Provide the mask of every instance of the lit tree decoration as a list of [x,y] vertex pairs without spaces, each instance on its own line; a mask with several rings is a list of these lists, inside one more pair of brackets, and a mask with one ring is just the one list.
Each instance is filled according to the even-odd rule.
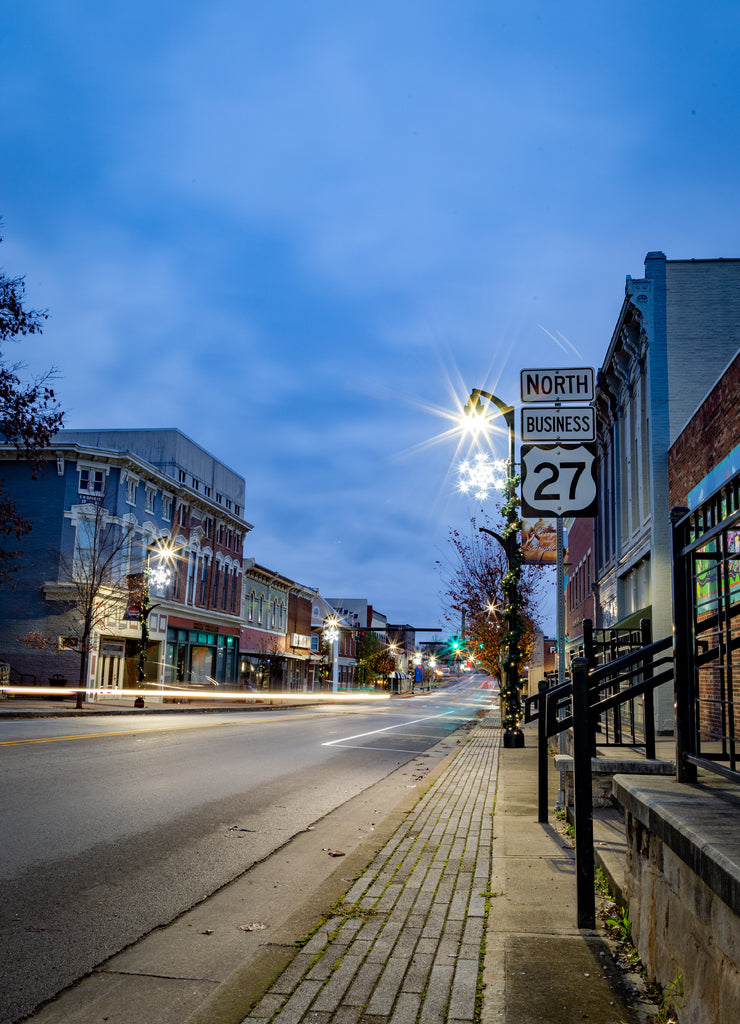
[[458,490],[464,493],[473,492],[475,497],[480,500],[485,500],[492,489],[502,490],[505,482],[506,460],[492,460],[484,452],[478,452],[472,460],[465,460],[460,464]]

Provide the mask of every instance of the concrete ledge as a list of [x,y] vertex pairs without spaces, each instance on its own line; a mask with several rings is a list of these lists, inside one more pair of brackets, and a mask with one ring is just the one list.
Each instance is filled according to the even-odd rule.
[[[596,757],[591,759],[591,768],[592,774],[614,774],[658,775],[669,776],[675,775],[675,766],[670,762],[658,759],[617,759]],[[565,754],[559,754],[554,757],[556,771],[573,772],[573,756]]]
[[705,884],[736,914],[740,916],[740,787],[720,779],[694,784],[680,784],[673,780],[657,777],[649,781],[620,774],[613,779],[613,789],[616,800],[624,809],[655,835],[700,877]]

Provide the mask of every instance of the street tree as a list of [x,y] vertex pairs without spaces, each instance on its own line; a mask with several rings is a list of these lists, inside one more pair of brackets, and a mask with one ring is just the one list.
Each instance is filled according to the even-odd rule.
[[[60,554],[58,585],[47,590],[47,597],[59,606],[65,631],[65,644],[80,657],[77,708],[81,707],[86,684],[90,654],[97,640],[97,633],[109,620],[120,620],[127,612],[127,603],[133,598],[132,617],[141,617],[141,595],[139,591],[144,573],[130,573],[132,554],[137,557],[134,547],[139,527],[135,520],[118,518],[105,506],[105,493],[93,497],[82,507],[77,521],[74,551],[70,558]],[[29,646],[40,648],[58,646],[58,629],[53,637],[35,631],[22,638]]]
[[[437,563],[444,586],[443,597],[448,608],[447,619],[457,629],[464,625],[464,652],[474,663],[479,662],[486,671],[500,679],[504,676],[503,656],[510,645],[510,612],[506,594],[507,575],[511,570],[503,546],[489,533],[481,531],[473,518],[469,536],[456,529],[450,529],[448,557]],[[521,624],[517,642],[516,672],[521,674],[533,647],[538,617],[538,586],[542,570],[536,566],[523,566],[518,588],[518,618]]]
[[[25,336],[40,334],[48,314],[44,311],[26,308],[24,277],[8,277],[0,268],[0,440],[13,446],[31,462],[34,479],[41,470],[41,453],[47,447],[52,436],[63,425],[63,415],[51,384],[54,377],[54,370],[30,381],[23,378],[24,363],[8,359],[7,346]],[[32,523],[22,516],[14,500],[0,478],[0,583],[11,583],[22,549],[19,545],[32,528]]]
[[369,630],[362,630],[357,636],[357,661],[356,678],[358,685],[367,686],[373,685],[379,679],[385,679],[396,667],[396,661],[393,655],[381,642],[376,632]]

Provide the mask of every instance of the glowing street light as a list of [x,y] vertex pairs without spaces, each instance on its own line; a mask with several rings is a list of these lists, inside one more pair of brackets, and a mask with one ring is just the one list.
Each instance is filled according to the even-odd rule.
[[332,688],[333,692],[337,692],[338,688],[338,643],[340,635],[339,620],[337,617],[331,617],[326,619],[322,632],[324,640],[331,646],[332,652]]
[[492,419],[486,415],[482,400],[490,401],[504,418],[508,430],[509,452],[503,489],[506,500],[503,509],[507,521],[502,535],[480,526],[479,530],[492,536],[501,544],[507,559],[507,572],[503,581],[506,605],[503,611],[507,621],[507,628],[502,641],[504,676],[500,690],[502,702],[505,747],[520,747],[524,745],[524,737],[518,726],[521,715],[520,689],[517,667],[520,656],[519,642],[524,628],[520,612],[521,598],[519,587],[523,557],[518,539],[520,524],[517,508],[518,504],[516,489],[517,483],[515,472],[515,409],[492,394],[478,389],[473,389],[463,411],[460,425],[467,432],[477,434],[492,427]]
[[[171,582],[173,573],[172,567],[178,550],[170,541],[163,541],[154,548],[146,546],[146,561],[142,574],[139,616],[141,625],[141,633],[137,675],[140,690],[143,686],[146,675],[146,656],[149,639],[149,616],[157,604],[150,604],[152,587],[159,592],[164,592]],[[144,696],[138,695],[134,703],[136,707],[144,707]],[[156,561],[152,565],[152,555]]]

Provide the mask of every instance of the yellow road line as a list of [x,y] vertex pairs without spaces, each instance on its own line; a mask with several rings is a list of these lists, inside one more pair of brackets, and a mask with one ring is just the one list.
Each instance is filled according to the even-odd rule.
[[[165,726],[157,728],[125,730],[87,734],[59,735],[61,736],[20,739],[16,740],[0,741],[0,746],[8,746],[47,743],[62,741],[118,737],[139,734],[150,734],[160,732],[179,731],[200,728],[210,728],[229,725],[257,724],[256,720],[240,722],[234,721],[227,722],[211,721],[178,725]],[[308,715],[284,717],[272,719],[261,719],[266,723],[272,721],[272,723],[299,720],[304,720],[310,717],[320,717],[314,713]]]

